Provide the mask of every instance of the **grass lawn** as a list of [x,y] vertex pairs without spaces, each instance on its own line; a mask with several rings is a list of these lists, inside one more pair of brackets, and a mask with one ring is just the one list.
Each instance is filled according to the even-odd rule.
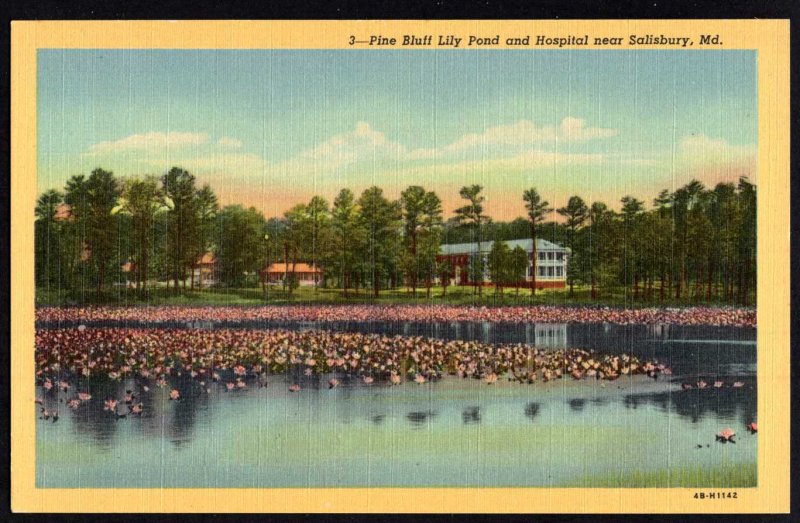
[[744,488],[757,486],[757,466],[755,462],[745,464],[729,464],[710,467],[691,466],[673,469],[663,469],[651,472],[645,472],[635,470],[588,477],[571,486],[594,488],[648,488],[692,487],[715,488]]
[[[309,287],[300,287],[290,295],[277,286],[269,288],[266,296],[260,287],[223,289],[183,290],[177,295],[174,290],[161,287],[150,289],[145,297],[134,290],[122,288],[107,289],[103,296],[103,303],[118,305],[230,305],[301,304],[436,304],[492,306],[511,305],[599,305],[617,307],[678,306],[707,305],[706,301],[686,299],[678,301],[672,299],[661,302],[657,299],[649,301],[642,300],[634,301],[630,293],[626,295],[622,289],[604,293],[599,299],[592,300],[589,286],[576,286],[571,297],[568,289],[539,289],[533,297],[528,289],[506,289],[499,295],[493,287],[484,287],[479,296],[472,287],[449,286],[446,291],[439,287],[433,287],[429,298],[424,289],[418,289],[415,297],[408,288],[381,291],[377,298],[369,291],[349,292],[346,297],[341,289],[329,289]],[[66,291],[40,288],[36,292],[36,302],[37,306],[54,305],[69,305],[97,302],[94,290],[88,290],[81,296],[69,295]],[[722,305],[712,301],[711,305]]]

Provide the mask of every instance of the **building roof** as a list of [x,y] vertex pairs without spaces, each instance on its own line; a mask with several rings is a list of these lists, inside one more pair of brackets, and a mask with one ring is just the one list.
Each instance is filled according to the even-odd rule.
[[[470,243],[448,244],[441,245],[441,253],[446,255],[465,254],[472,254],[477,252],[478,246],[477,242]],[[567,249],[552,242],[537,237],[537,251],[556,251],[567,252]],[[533,244],[531,239],[506,240],[505,242],[511,250],[518,246],[522,248],[527,252],[532,252],[532,246]],[[481,247],[484,252],[488,252],[491,248],[493,242],[489,241],[481,242]]]
[[197,265],[213,265],[217,262],[217,258],[213,252],[208,252],[201,256],[197,260]]
[[[272,263],[267,269],[267,273],[278,273],[282,274],[287,272],[287,264],[288,266],[288,272],[292,272],[293,263],[286,264],[282,263]],[[294,267],[294,273],[316,273],[321,274],[321,270],[313,266],[303,262],[298,262]]]
[[198,259],[197,264],[200,265],[212,265],[216,263],[215,255],[211,252],[207,252]]

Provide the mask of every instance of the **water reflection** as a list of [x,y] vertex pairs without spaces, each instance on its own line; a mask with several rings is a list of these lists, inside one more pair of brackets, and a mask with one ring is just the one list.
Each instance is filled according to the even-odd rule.
[[414,429],[415,428],[420,428],[421,427],[433,419],[436,415],[436,413],[430,410],[426,411],[418,411],[410,412],[406,415],[406,419],[410,421]]
[[539,403],[531,402],[525,406],[524,412],[526,417],[532,421],[536,418],[539,413],[541,406]]
[[170,442],[177,447],[191,441],[196,421],[198,410],[207,408],[208,402],[208,395],[199,383],[190,379],[183,379],[176,382],[170,383],[172,387],[178,388],[183,391],[179,400],[173,402],[174,406],[167,427]]
[[464,424],[475,424],[480,423],[481,420],[480,407],[476,406],[470,406],[465,409],[462,413],[462,420]]
[[635,409],[644,405],[652,405],[657,407],[660,411],[674,413],[694,424],[708,418],[723,420],[731,422],[737,421],[745,425],[757,420],[757,394],[753,387],[741,388],[721,388],[695,389],[644,394],[626,395],[623,401],[624,406],[628,409]]
[[586,403],[586,399],[582,398],[575,398],[569,401],[569,405],[571,410],[578,412],[582,411]]
[[[423,386],[408,382],[396,387],[366,386],[359,380],[344,381],[334,389],[327,389],[327,375],[316,381],[304,375],[300,393],[287,392],[294,376],[270,376],[270,387],[258,388],[253,377],[246,388],[227,392],[223,383],[211,383],[209,389],[173,376],[165,387],[144,391],[141,384],[100,379],[92,384],[93,398],[74,411],[66,410],[54,395],[44,397],[47,410],[61,406],[62,418],[58,423],[37,420],[37,441],[56,449],[56,454],[37,453],[37,480],[41,486],[73,486],[77,474],[83,486],[166,486],[304,486],[313,477],[313,485],[362,485],[367,473],[358,463],[385,463],[393,475],[383,477],[380,470],[370,468],[368,476],[382,477],[386,484],[417,485],[416,480],[447,485],[462,477],[464,485],[539,484],[539,477],[532,477],[529,470],[546,467],[555,481],[569,481],[591,470],[601,474],[627,466],[619,457],[618,442],[624,438],[637,454],[653,456],[652,466],[695,466],[700,443],[710,467],[724,447],[714,443],[715,433],[728,426],[744,436],[734,445],[724,446],[727,460],[755,460],[757,436],[745,438],[745,424],[756,420],[756,395],[751,380],[740,388],[682,390],[678,382],[654,381],[644,377],[619,379],[613,386],[601,387],[592,382],[567,380],[529,385],[501,382],[490,386],[478,380],[443,379]],[[144,414],[119,420],[103,408],[104,397],[120,397],[128,390],[134,390],[143,405]],[[473,461],[463,459],[479,449],[484,462],[502,472],[477,474]],[[576,470],[571,458],[584,451],[591,444],[593,458]],[[331,466],[342,474],[326,475],[318,460],[332,460],[347,467]],[[182,399],[174,401],[168,398],[171,387],[182,388]],[[121,468],[129,472],[123,477],[110,473]],[[361,475],[341,472],[356,466]],[[424,475],[420,476],[418,463],[425,463]],[[671,459],[661,464],[660,456],[668,454]],[[670,431],[668,440],[656,436]]]
[[[652,456],[647,465],[655,468],[707,465],[713,469],[723,458],[732,463],[755,463],[757,435],[746,435],[745,425],[757,420],[755,329],[653,325],[501,325],[460,322],[434,324],[346,323],[283,324],[269,327],[339,330],[477,340],[496,343],[527,343],[547,348],[580,347],[602,352],[630,353],[670,365],[673,379],[622,378],[612,383],[565,380],[523,385],[502,381],[490,386],[479,380],[464,380],[448,377],[422,386],[407,382],[393,388],[380,381],[366,386],[360,378],[337,374],[340,386],[328,388],[329,375],[304,376],[301,365],[283,375],[267,377],[269,386],[260,388],[258,378],[248,378],[246,388],[227,392],[224,381],[202,385],[186,376],[170,376],[162,389],[150,381],[80,380],[68,395],[42,392],[44,408],[61,413],[59,422],[37,420],[37,445],[58,449],[52,454],[37,451],[37,484],[47,487],[102,486],[309,486],[361,486],[367,477],[375,484],[464,486],[533,485],[572,481],[589,473],[616,473],[628,466],[619,452],[621,440],[638,455]],[[122,398],[126,390],[133,390],[144,413],[122,419],[103,409],[106,398]],[[744,436],[734,445],[715,445],[714,434],[727,426]],[[62,402],[79,390],[93,395],[73,412]],[[593,458],[575,469],[574,456],[584,453],[590,444]],[[478,449],[482,457],[481,474],[470,459]],[[181,389],[180,401],[169,400],[171,388]],[[337,465],[324,469],[318,460],[333,460]],[[287,392],[291,383],[301,384],[300,393]],[[546,469],[548,473],[540,478],[529,471]],[[122,468],[130,472],[123,479],[115,472]],[[697,389],[700,379],[709,386]],[[693,387],[682,391],[682,382]],[[128,413],[123,402],[119,413]],[[668,442],[658,435],[669,433]],[[419,463],[428,464],[422,474]]]
[[[283,321],[246,320],[238,321],[202,322],[203,328],[243,328],[260,330],[278,328],[292,330],[321,330],[391,335],[422,336],[435,338],[480,341],[486,343],[524,343],[544,348],[578,347],[595,350],[609,349],[631,351],[637,354],[651,355],[653,351],[665,353],[672,349],[689,350],[700,349],[711,350],[738,345],[750,351],[755,347],[756,329],[740,327],[653,324],[634,324],[628,325],[595,323],[591,324],[564,323],[542,324],[496,324],[488,322],[446,322],[322,321]],[[196,322],[164,322],[152,325],[134,322],[97,321],[84,323],[91,327],[117,327],[196,328]],[[77,322],[39,322],[36,329],[77,327]],[[756,362],[754,357],[747,362]],[[743,362],[738,356],[735,361]]]

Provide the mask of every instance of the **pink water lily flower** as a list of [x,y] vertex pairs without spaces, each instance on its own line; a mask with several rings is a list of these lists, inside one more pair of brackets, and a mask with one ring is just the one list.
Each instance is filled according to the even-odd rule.
[[724,443],[731,442],[735,442],[733,438],[735,437],[735,433],[731,428],[727,428],[720,431],[717,435],[717,440]]

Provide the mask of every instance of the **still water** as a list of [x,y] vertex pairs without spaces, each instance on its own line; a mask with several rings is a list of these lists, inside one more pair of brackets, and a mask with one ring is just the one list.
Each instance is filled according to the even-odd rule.
[[[481,381],[449,378],[420,385],[409,381],[399,386],[343,380],[339,388],[327,389],[328,376],[271,376],[267,388],[250,381],[247,388],[228,392],[217,383],[206,389],[193,380],[173,381],[166,388],[136,389],[133,383],[93,382],[92,399],[73,413],[52,394],[45,396],[45,407],[60,410],[59,422],[37,420],[37,486],[42,487],[224,487],[559,486],[589,486],[646,477],[641,486],[676,485],[671,476],[699,474],[696,486],[724,487],[730,472],[756,464],[757,437],[744,429],[756,416],[755,329],[703,327],[594,325],[388,324],[304,324],[280,324],[280,328],[313,328],[479,340],[490,342],[526,342],[542,347],[576,347],[616,353],[627,352],[668,363],[674,372],[671,380],[627,376],[613,382],[563,380],[525,385],[502,381],[490,386]],[[102,409],[104,397],[121,397],[126,389],[138,390],[145,414],[118,419]],[[682,390],[680,383],[723,380],[724,387]],[[715,434],[728,426],[737,433],[736,444],[716,443]],[[182,400],[168,400],[171,386],[181,387]],[[287,386],[297,381],[303,389],[291,394]],[[745,386],[733,389],[732,382],[741,381]]]

